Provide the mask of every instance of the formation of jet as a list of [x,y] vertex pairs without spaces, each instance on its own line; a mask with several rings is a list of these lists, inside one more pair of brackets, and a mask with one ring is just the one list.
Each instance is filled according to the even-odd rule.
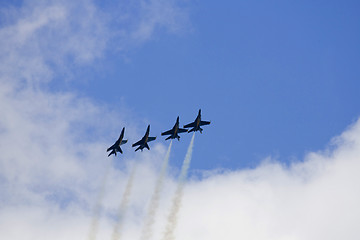
[[125,126],[122,130],[120,135],[118,139],[112,146],[107,149],[107,152],[111,150],[113,150],[109,153],[108,157],[113,154],[117,155],[116,153],[118,152],[123,153],[123,152],[120,146],[126,143],[127,141],[128,140],[123,140],[125,128]]
[[132,145],[132,147],[139,146],[135,151],[136,151],[140,149],[141,151],[146,147],[149,151],[150,149],[150,148],[148,144],[148,142],[152,141],[156,139],[156,137],[149,137],[150,126],[149,124],[146,132],[143,138],[137,142]]
[[209,121],[201,121],[201,110],[200,108],[197,116],[194,122],[190,123],[186,125],[184,125],[184,128],[192,128],[187,132],[191,133],[189,132],[196,131],[200,131],[201,134],[203,130],[200,126],[207,125],[211,124],[210,123]]
[[[197,116],[194,122],[184,125],[184,128],[179,128],[179,116],[178,116],[175,124],[172,129],[169,130],[161,133],[162,136],[166,135],[170,135],[165,140],[178,138],[176,139],[180,140],[180,136],[177,134],[187,132],[189,133],[192,132],[200,131],[201,134],[203,130],[201,126],[210,124],[210,121],[202,121],[201,118],[201,110],[200,108]],[[143,138],[137,142],[131,145],[134,147],[138,146],[135,151],[135,152],[139,150],[143,151],[144,148],[150,149],[148,142],[153,141],[157,138],[155,137],[149,137],[150,127],[150,125],[148,125],[146,132]],[[116,157],[117,152],[123,153],[122,148],[121,150],[120,146],[127,143],[127,140],[123,140],[125,128],[123,128],[121,132],[120,136],[116,142],[110,147],[107,150],[107,152],[111,150],[111,151],[108,156],[112,155],[113,153]],[[185,128],[190,128],[189,130]]]
[[189,131],[187,129],[179,128],[179,117],[178,115],[176,122],[174,126],[171,130],[166,131],[160,134],[163,136],[166,135],[171,135],[164,140],[166,140],[171,139],[175,139],[176,137],[179,141],[180,139],[180,135],[179,137],[178,133],[181,133]]

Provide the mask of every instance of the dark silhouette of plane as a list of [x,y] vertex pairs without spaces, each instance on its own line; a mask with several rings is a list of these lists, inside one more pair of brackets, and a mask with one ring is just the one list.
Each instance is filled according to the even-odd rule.
[[184,128],[191,128],[188,132],[196,131],[200,131],[201,134],[203,130],[200,126],[207,125],[211,124],[210,123],[210,121],[201,121],[201,110],[200,108],[197,116],[194,122],[190,123],[186,125],[184,125]]
[[171,135],[164,140],[166,140],[171,139],[175,139],[176,137],[179,141],[180,139],[180,135],[179,137],[178,133],[181,133],[189,131],[187,129],[179,128],[179,117],[178,115],[176,122],[174,126],[171,130],[166,131],[160,134],[163,136],[166,135]]
[[128,140],[124,140],[123,141],[125,126],[122,130],[120,135],[118,139],[112,146],[107,149],[107,152],[111,150],[113,150],[109,153],[108,157],[113,154],[117,155],[116,153],[118,152],[123,153],[122,149],[119,147],[122,145],[128,142],[126,141]]
[[135,151],[135,152],[140,149],[142,152],[143,148],[148,148],[146,149],[150,150],[148,143],[148,142],[152,141],[156,139],[156,137],[149,137],[150,126],[149,124],[146,132],[143,138],[137,142],[132,145],[132,147],[139,146]]

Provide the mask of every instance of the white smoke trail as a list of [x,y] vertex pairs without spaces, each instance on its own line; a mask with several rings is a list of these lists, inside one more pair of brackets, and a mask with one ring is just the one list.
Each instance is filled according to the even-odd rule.
[[171,141],[164,159],[163,162],[160,174],[157,180],[155,188],[149,205],[147,214],[145,218],[145,223],[143,228],[142,231],[140,239],[142,240],[146,240],[151,239],[153,233],[152,231],[153,225],[155,221],[155,215],[159,205],[160,195],[163,185],[164,178],[167,170],[170,154],[172,146],[172,139]]
[[129,199],[131,192],[134,178],[136,170],[137,165],[136,163],[133,167],[126,186],[121,202],[119,206],[117,218],[117,221],[114,227],[112,238],[114,240],[120,240],[123,226],[123,221],[126,210],[128,205]]
[[191,140],[182,166],[181,173],[179,177],[178,185],[173,200],[173,204],[170,213],[168,217],[167,226],[164,235],[163,240],[173,240],[175,239],[174,232],[175,229],[177,224],[177,217],[181,204],[183,192],[184,184],[186,180],[187,172],[190,165],[192,154],[192,153],[194,142],[195,133],[194,133]]
[[105,174],[101,182],[100,188],[100,192],[99,190],[96,200],[96,203],[93,212],[93,217],[91,221],[88,237],[89,240],[95,240],[97,234],[100,216],[100,215],[102,208],[102,204],[105,193],[105,189],[107,184],[107,181],[110,170],[111,164],[108,164],[108,166],[106,168]]

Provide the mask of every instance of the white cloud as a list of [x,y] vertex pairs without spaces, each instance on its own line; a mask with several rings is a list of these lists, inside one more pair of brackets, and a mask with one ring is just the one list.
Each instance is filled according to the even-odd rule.
[[151,0],[149,1],[141,1],[140,4],[141,8],[139,14],[141,17],[137,24],[137,29],[130,34],[132,38],[138,41],[142,41],[146,40],[150,38],[157,27],[166,29],[171,32],[175,32],[184,31],[184,26],[189,27],[187,16],[176,4],[176,1],[172,0]]
[[[252,170],[244,170],[214,175],[200,182],[195,181],[188,186],[178,233],[179,239],[218,239],[222,238],[231,239],[245,238],[250,239],[338,239],[342,238],[353,239],[359,238],[357,227],[360,217],[360,211],[356,204],[360,199],[360,191],[358,187],[360,164],[360,120],[335,140],[337,144],[334,150],[316,153],[310,153],[303,162],[293,163],[289,168],[276,162],[266,162]],[[188,218],[194,212],[198,218]]]
[[[90,1],[29,1],[13,15],[9,24],[0,28],[0,108],[2,112],[0,120],[0,234],[3,239],[73,239],[86,238],[98,188],[107,167],[111,165],[104,203],[104,214],[101,220],[98,234],[99,238],[110,238],[117,208],[133,162],[138,162],[138,169],[130,202],[130,207],[126,216],[124,237],[131,239],[139,237],[147,204],[155,183],[157,171],[165,151],[164,146],[159,143],[152,145],[152,151],[133,156],[112,166],[103,149],[109,145],[109,139],[103,134],[116,130],[117,126],[127,125],[127,138],[135,138],[136,129],[130,125],[128,119],[73,93],[56,93],[48,92],[34,86],[54,79],[59,69],[66,72],[71,64],[90,64],[97,58],[101,57],[113,36],[109,24],[113,20],[100,10]],[[359,239],[358,226],[360,211],[357,205],[360,199],[359,177],[360,165],[360,119],[346,130],[341,136],[334,138],[331,148],[321,152],[309,153],[303,161],[284,166],[274,160],[267,160],[257,168],[235,171],[215,172],[200,180],[192,180],[186,187],[176,234],[177,239],[300,239]],[[141,42],[150,39],[158,25],[173,30],[178,28],[182,14],[175,2],[154,1],[137,1],[136,10],[125,9],[121,23],[133,23],[115,33],[124,43],[136,38]],[[175,180],[168,176],[161,201],[161,207],[155,223],[155,238],[161,238],[175,186]]]
[[0,42],[2,47],[0,51],[0,55],[2,62],[0,70],[2,80],[26,82],[36,86],[40,83],[48,81],[52,79],[54,75],[54,67],[63,68],[66,58],[73,57],[73,61],[82,63],[91,61],[102,54],[107,40],[107,29],[104,22],[101,18],[97,19],[98,15],[93,5],[90,1],[51,1],[46,2],[42,1],[25,1],[22,7],[12,14],[10,24],[9,24],[0,29]]
[[[100,10],[94,2],[90,0],[71,1],[63,0],[39,1],[25,1],[20,9],[15,10],[8,14],[6,24],[0,30],[0,57],[1,61],[0,74],[2,81],[24,81],[37,87],[39,83],[46,82],[54,78],[54,74],[71,75],[68,68],[75,64],[89,64],[104,55],[106,50],[125,51],[132,47],[143,43],[151,38],[157,28],[161,27],[172,32],[179,32],[188,24],[186,14],[183,9],[177,6],[176,1],[153,0],[149,1],[124,1],[112,2],[105,10]],[[1,12],[7,12],[3,8]]]
[[[137,137],[135,128],[128,122],[127,117],[111,111],[105,106],[98,105],[87,99],[80,98],[74,93],[57,93],[46,91],[41,87],[45,83],[68,74],[72,65],[91,64],[105,52],[109,39],[120,39],[124,42],[129,36],[111,35],[112,27],[108,23],[112,21],[107,14],[97,9],[93,1],[25,1],[19,9],[12,9],[0,29],[0,106],[2,113],[0,120],[0,184],[2,191],[0,198],[0,233],[3,239],[68,239],[86,236],[99,183],[111,158],[106,157],[105,149],[110,143],[104,133],[119,131],[118,126],[127,125],[127,136],[130,141]],[[158,156],[163,154],[164,150],[160,143],[152,146],[152,152],[143,154],[144,165],[138,168],[139,175],[154,174],[153,163],[158,161]],[[111,167],[109,186],[114,186],[112,193],[121,196],[127,174],[130,170],[126,168],[121,171]],[[113,210],[117,207],[119,198],[106,198],[106,208]],[[135,160],[131,159],[124,163],[115,165],[122,167]],[[136,31],[136,27],[125,31]],[[135,189],[134,196],[138,194]]]

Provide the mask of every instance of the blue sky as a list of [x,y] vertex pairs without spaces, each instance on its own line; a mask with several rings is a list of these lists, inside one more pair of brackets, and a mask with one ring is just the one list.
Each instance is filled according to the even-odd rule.
[[[151,230],[155,240],[163,236],[174,193],[181,188],[174,236],[178,239],[237,240],[242,238],[259,240],[298,239],[315,240],[359,239],[360,195],[358,184],[360,180],[360,107],[359,94],[360,26],[359,3],[355,1],[222,1],[133,0],[129,1],[61,0],[25,0],[21,1],[1,1],[0,6],[0,188],[0,235],[5,239],[23,240],[32,239],[95,239],[109,239],[115,228],[117,216],[123,215],[124,239],[138,239],[142,231],[151,197],[156,190],[158,207]],[[179,173],[192,134],[181,134],[181,142],[174,140],[169,167],[162,176],[163,186],[158,188],[156,184],[169,143],[160,133],[171,128],[179,115],[181,125],[193,122],[200,107],[204,118],[211,121],[202,134],[196,133],[189,178],[184,187],[177,184]],[[148,124],[151,124],[151,136],[158,136],[157,140],[150,143],[151,151],[135,152],[130,145],[142,137]],[[106,150],[118,137],[122,128],[126,126],[125,137],[130,141],[122,147],[124,154],[108,158]],[[127,202],[126,210],[119,212],[124,198]]]
[[[194,120],[199,107],[203,109],[203,118],[212,121],[212,125],[206,128],[205,134],[196,138],[195,160],[192,167],[199,169],[255,167],[266,156],[271,155],[285,162],[301,159],[307,152],[322,149],[332,137],[342,132],[345,127],[355,121],[359,115],[360,103],[358,95],[360,89],[359,76],[360,38],[359,3],[355,1],[305,1],[299,2],[277,1],[228,1],[220,3],[215,1],[178,3],[187,16],[182,19],[180,29],[174,33],[160,26],[155,29],[156,34],[145,43],[132,46],[129,51],[119,51],[116,41],[98,61],[98,66],[84,67],[75,77],[81,80],[67,82],[61,86],[108,105],[115,110],[120,103],[130,109],[136,117],[132,120],[140,127],[146,128],[147,123],[152,124],[152,132],[162,140],[159,133],[170,128],[179,114],[182,125]],[[190,137],[185,135],[179,145],[179,152],[184,152]]]

